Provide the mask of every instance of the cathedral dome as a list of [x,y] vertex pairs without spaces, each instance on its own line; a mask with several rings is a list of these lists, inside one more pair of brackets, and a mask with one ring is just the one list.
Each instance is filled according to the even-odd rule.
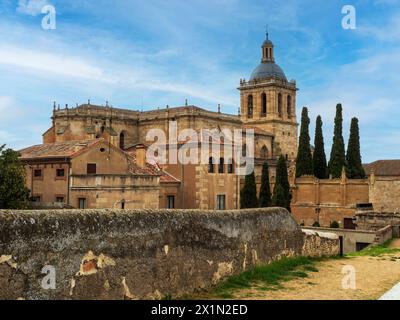
[[265,40],[262,45],[262,57],[261,62],[257,68],[253,72],[250,78],[250,81],[273,78],[287,81],[285,74],[281,68],[275,63],[274,52],[274,44],[269,38],[268,31]]
[[276,63],[270,61],[268,62],[262,62],[253,72],[250,78],[250,81],[256,80],[260,79],[275,78],[282,80],[287,81],[286,75],[283,71]]

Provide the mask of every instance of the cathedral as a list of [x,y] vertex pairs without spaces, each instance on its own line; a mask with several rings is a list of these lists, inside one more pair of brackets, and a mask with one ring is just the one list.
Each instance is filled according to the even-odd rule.
[[108,103],[103,107],[89,103],[72,108],[67,106],[62,109],[54,105],[51,127],[43,135],[43,144],[21,150],[21,158],[26,164],[28,176],[27,186],[31,191],[32,197],[38,204],[45,205],[56,203],[75,208],[152,208],[239,209],[242,177],[236,175],[231,165],[231,159],[210,159],[209,164],[166,164],[160,165],[146,161],[146,149],[150,145],[145,136],[150,129],[161,129],[169,136],[170,121],[177,122],[178,131],[192,129],[199,132],[203,129],[233,130],[238,129],[253,129],[255,134],[254,149],[255,172],[258,186],[260,185],[262,164],[267,160],[271,169],[271,182],[274,183],[275,169],[278,156],[284,155],[288,162],[290,179],[294,181],[294,167],[297,150],[298,123],[296,117],[296,94],[298,89],[294,80],[288,80],[284,72],[275,61],[274,45],[267,36],[261,47],[261,61],[248,79],[240,79],[240,111],[238,115],[220,113],[220,109],[213,111],[190,105],[145,111],[128,110],[111,107]]

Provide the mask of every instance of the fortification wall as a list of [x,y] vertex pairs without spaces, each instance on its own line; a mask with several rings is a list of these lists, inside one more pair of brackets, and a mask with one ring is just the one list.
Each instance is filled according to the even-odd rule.
[[[108,210],[0,211],[0,299],[160,299],[169,295],[175,297],[212,286],[225,277],[248,269],[259,263],[264,264],[283,257],[303,254],[305,236],[290,214],[285,209],[273,208],[272,209],[210,212],[186,210],[130,211]],[[52,285],[51,276],[55,274],[55,289],[43,289]],[[306,255],[313,255],[310,248]]]

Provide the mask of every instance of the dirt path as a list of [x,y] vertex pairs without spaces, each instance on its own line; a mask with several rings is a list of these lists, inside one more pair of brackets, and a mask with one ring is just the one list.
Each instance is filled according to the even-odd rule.
[[[400,252],[399,254],[390,256],[372,257],[363,256],[337,260],[331,260],[318,263],[316,266],[320,272],[310,272],[308,278],[295,279],[284,283],[282,288],[275,291],[264,291],[255,288],[247,290],[243,290],[237,291],[234,295],[234,299],[271,300],[372,300],[378,299],[400,281]],[[354,266],[356,273],[356,290],[346,290],[342,288],[342,279],[346,276],[342,273],[343,267],[348,265]]]

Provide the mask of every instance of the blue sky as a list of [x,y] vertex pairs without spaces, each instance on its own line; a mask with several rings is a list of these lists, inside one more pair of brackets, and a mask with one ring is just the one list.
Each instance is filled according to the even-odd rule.
[[[318,113],[323,117],[326,151],[329,157],[332,136],[335,107],[339,101],[344,105],[344,130],[346,142],[351,116],[360,118],[362,152],[365,163],[380,159],[399,158],[400,142],[400,2],[396,0],[320,1],[286,1],[192,0],[188,1],[116,0],[0,0],[0,142],[16,149],[41,142],[41,134],[49,128],[53,100],[62,105],[83,103],[90,99],[95,104],[104,104],[108,100],[113,106],[145,110],[159,107],[183,105],[186,98],[191,103],[214,111],[220,102],[223,112],[236,114],[239,106],[239,94],[237,90],[240,78],[248,78],[260,60],[260,46],[265,36],[265,25],[269,23],[270,35],[276,46],[276,59],[289,79],[296,79],[299,87],[297,106],[299,116],[302,106],[308,106],[313,123]],[[341,9],[346,4],[352,4],[357,10],[357,29],[345,31],[341,25],[342,16]],[[41,8],[47,4],[53,4],[57,11],[57,30],[43,30]],[[311,131],[312,140],[314,128],[312,124]]]

